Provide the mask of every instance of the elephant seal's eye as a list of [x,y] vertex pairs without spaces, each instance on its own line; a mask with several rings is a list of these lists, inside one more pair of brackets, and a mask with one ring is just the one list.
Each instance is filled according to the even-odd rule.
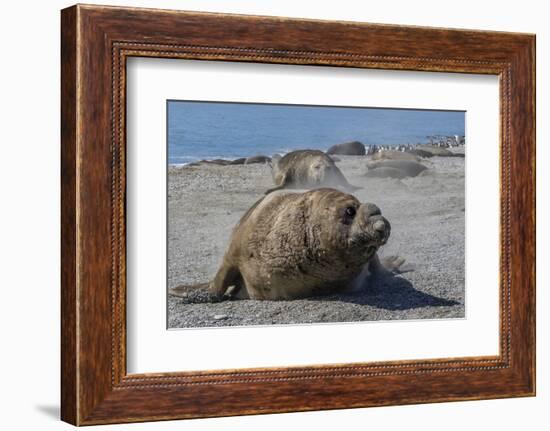
[[345,213],[348,217],[353,218],[356,214],[356,209],[353,207],[347,207],[345,211]]

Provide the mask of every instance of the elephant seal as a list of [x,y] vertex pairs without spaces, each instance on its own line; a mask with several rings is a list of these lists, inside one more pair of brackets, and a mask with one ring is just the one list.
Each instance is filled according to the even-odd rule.
[[351,141],[353,142],[348,142],[334,145],[329,148],[326,152],[327,154],[332,155],[338,154],[339,155],[355,155],[362,156],[366,155],[366,150],[365,145],[358,141]]
[[276,187],[268,190],[266,194],[276,190],[287,188],[311,189],[325,186],[330,187],[342,187],[349,191],[353,191],[360,188],[347,183],[348,182],[333,160],[327,155],[321,151],[317,150],[298,150],[286,154],[282,158],[275,154],[272,159],[272,175]]
[[374,170],[382,168],[393,168],[402,171],[405,177],[414,177],[422,172],[428,168],[420,163],[412,161],[400,160],[381,160],[379,161],[373,161],[366,163],[369,170]]
[[253,164],[260,163],[266,164],[271,162],[271,158],[267,156],[262,155],[258,155],[256,156],[252,156],[245,159],[244,163],[245,165],[249,164]]
[[[386,243],[390,234],[390,224],[381,214],[380,208],[371,203],[361,203],[353,196],[334,189],[325,188],[302,192],[284,190],[272,193],[260,199],[245,213],[233,230],[228,247],[213,281],[207,285],[213,299],[231,298],[265,300],[284,300],[322,295],[355,288],[354,282],[362,279],[366,271],[376,274],[388,272],[377,256],[378,248]],[[169,290],[170,295],[186,297],[193,289],[204,289],[204,285],[180,286]],[[391,257],[387,262],[393,262],[395,267],[401,266],[404,259]]]
[[365,175],[366,177],[375,178],[387,178],[402,179],[407,177],[407,174],[403,170],[392,167],[377,167],[379,168],[369,169]]
[[223,159],[213,159],[207,160],[209,159],[204,159],[199,161],[190,163],[185,166],[195,166],[208,165],[212,165],[225,166],[231,164],[231,161]]
[[228,164],[231,165],[241,165],[245,163],[246,159],[247,158],[238,158],[233,160]]
[[380,151],[371,156],[371,160],[402,160],[415,161],[417,162],[421,160],[413,154],[407,152],[390,150],[388,151]]
[[206,160],[202,163],[211,164],[222,166],[226,166],[231,164],[231,161],[226,159],[213,159],[211,160]]
[[453,152],[445,148],[429,145],[420,145],[422,146],[417,146],[417,148],[416,149],[425,151],[429,152],[434,156],[451,156],[451,158],[454,154]]
[[446,148],[439,147],[428,145],[423,145],[419,147],[416,148],[423,151],[431,152],[432,156],[449,157],[453,157],[464,158],[466,154],[462,153],[456,153]]
[[434,154],[430,152],[423,149],[414,148],[416,149],[407,150],[408,153],[412,154],[421,158],[430,158],[434,156]]

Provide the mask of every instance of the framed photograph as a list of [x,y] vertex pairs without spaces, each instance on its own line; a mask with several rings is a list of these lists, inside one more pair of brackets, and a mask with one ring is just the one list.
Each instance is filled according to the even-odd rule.
[[529,396],[535,395],[535,35],[523,34],[81,5],[62,10],[62,153],[62,349],[61,416],[68,423],[83,425]]

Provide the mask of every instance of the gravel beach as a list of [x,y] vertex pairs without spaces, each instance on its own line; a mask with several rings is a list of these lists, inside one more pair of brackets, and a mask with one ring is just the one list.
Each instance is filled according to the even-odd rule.
[[[421,161],[429,168],[415,178],[398,179],[366,178],[368,156],[338,156],[337,165],[351,184],[362,187],[353,194],[362,202],[374,202],[393,226],[389,242],[379,250],[381,256],[398,255],[406,259],[405,269],[409,271],[368,284],[359,292],[289,301],[234,300],[216,303],[206,302],[200,294],[187,298],[168,296],[168,327],[173,328],[313,323],[409,319],[463,318],[465,314],[465,206],[464,157],[434,157]],[[168,287],[207,282],[213,278],[227,246],[232,229],[247,209],[273,186],[269,164],[260,164],[223,166],[203,164],[198,166],[169,166],[168,176]],[[463,152],[463,147],[453,151]]]

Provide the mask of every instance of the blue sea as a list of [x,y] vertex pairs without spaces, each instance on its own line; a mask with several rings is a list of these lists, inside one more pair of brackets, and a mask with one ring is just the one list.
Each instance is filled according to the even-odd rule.
[[168,164],[183,164],[203,159],[224,158],[230,159],[260,154],[269,155],[307,148],[325,150],[334,144],[355,140],[367,145],[389,145],[426,143],[429,135],[465,135],[465,112],[426,110],[289,105],[175,101],[168,101]]

